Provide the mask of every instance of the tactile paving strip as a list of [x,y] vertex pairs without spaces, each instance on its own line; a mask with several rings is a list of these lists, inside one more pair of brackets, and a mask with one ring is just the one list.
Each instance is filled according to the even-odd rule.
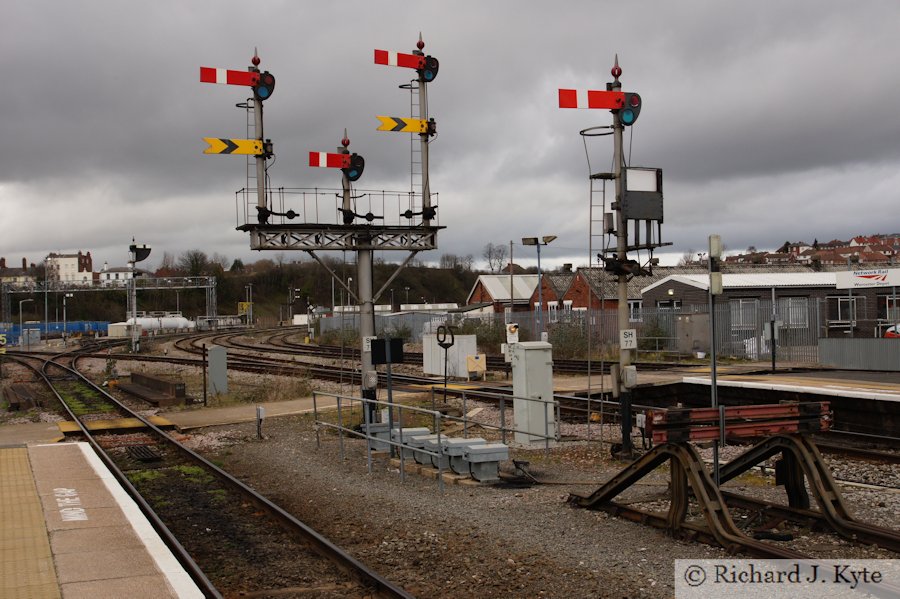
[[40,499],[32,475],[27,448],[1,448],[0,453],[0,599],[29,599],[60,598],[59,589]]

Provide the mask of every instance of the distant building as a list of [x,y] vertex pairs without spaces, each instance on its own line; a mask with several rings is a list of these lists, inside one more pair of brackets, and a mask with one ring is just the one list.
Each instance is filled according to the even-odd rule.
[[511,311],[530,311],[531,298],[537,288],[538,280],[538,275],[525,275],[491,274],[489,275],[480,275],[476,281],[466,300],[466,305],[479,304],[492,304],[494,313],[502,313]]
[[32,286],[34,283],[34,278],[30,273],[26,258],[22,258],[21,268],[7,266],[6,257],[0,257],[0,283],[18,286]]
[[46,278],[50,281],[59,282],[69,285],[91,285],[93,281],[92,259],[90,252],[84,253],[80,251],[74,254],[49,253],[45,260],[46,268]]
[[[129,267],[109,267],[105,261],[103,268],[97,275],[98,284],[102,287],[122,287],[126,286],[128,281],[132,280],[132,269]],[[135,269],[139,277],[144,276],[154,276],[150,273],[139,269]]]

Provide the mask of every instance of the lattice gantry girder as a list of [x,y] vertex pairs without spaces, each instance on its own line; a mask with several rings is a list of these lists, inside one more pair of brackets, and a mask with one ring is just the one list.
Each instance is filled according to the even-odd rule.
[[237,229],[250,232],[252,250],[392,250],[421,251],[436,249],[437,245],[436,239],[437,231],[444,227],[349,227],[343,228],[325,227],[262,225],[245,225]]

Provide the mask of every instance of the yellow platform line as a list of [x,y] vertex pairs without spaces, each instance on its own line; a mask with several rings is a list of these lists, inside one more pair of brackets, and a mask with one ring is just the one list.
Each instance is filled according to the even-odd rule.
[[0,449],[0,599],[19,599],[25,597],[40,599],[56,599],[60,597],[59,587],[39,495],[34,482],[26,448]]

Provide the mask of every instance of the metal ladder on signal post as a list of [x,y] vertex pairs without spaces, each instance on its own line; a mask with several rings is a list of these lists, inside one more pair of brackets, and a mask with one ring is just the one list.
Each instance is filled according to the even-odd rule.
[[[245,190],[257,190],[257,181],[256,156],[248,155],[246,158],[246,181]],[[255,112],[255,100],[249,99],[246,103],[246,123],[247,139],[256,139]],[[257,199],[251,194],[245,194],[244,203],[244,211],[247,216],[255,214],[255,207],[257,203]]]

